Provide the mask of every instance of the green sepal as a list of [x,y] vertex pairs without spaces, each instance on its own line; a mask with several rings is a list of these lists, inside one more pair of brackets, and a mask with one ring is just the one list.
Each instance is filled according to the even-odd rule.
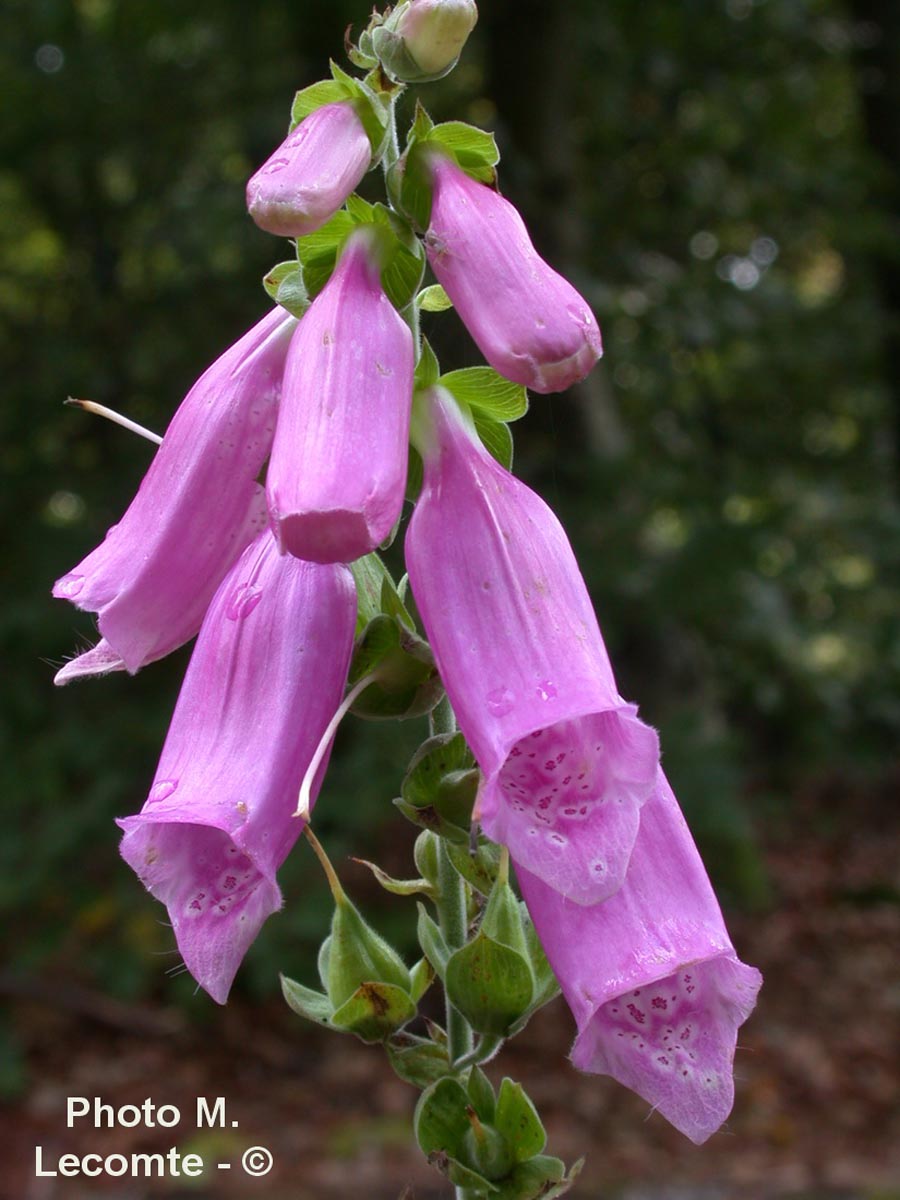
[[433,809],[441,820],[449,823],[458,831],[465,831],[470,824],[480,776],[462,733],[438,734],[426,740],[418,749],[412,759],[401,787],[401,796],[404,803],[418,810]]
[[424,477],[424,471],[422,459],[415,447],[409,446],[409,452],[406,489],[406,499],[414,504],[417,500],[421,491]]
[[506,424],[496,421],[475,410],[473,414],[473,420],[477,434],[487,450],[506,470],[511,470],[513,462],[513,440],[511,432]]
[[498,846],[484,838],[480,838],[474,855],[469,844],[449,843],[446,848],[451,862],[463,879],[481,895],[485,897],[489,896],[494,885],[498,868],[500,851]]
[[439,927],[427,912],[423,904],[418,903],[418,912],[417,935],[420,947],[437,974],[443,981],[445,977],[447,964],[450,957],[450,951],[443,934]]
[[418,1088],[423,1089],[439,1079],[449,1075],[450,1069],[446,1046],[442,1046],[429,1039],[423,1038],[401,1031],[386,1042],[385,1047],[391,1066],[400,1078]]
[[437,886],[439,873],[438,860],[438,841],[436,835],[430,831],[425,830],[418,835],[414,847],[414,859],[416,867],[420,873],[433,887]]
[[296,259],[277,264],[263,277],[263,286],[269,296],[278,304],[296,317],[301,318],[308,309],[310,302],[309,297],[304,281],[302,269]]
[[481,412],[497,421],[507,422],[519,419],[528,412],[528,396],[525,387],[507,380],[491,367],[478,366],[452,371],[442,376],[439,382],[460,402],[467,405],[476,412]]
[[510,1036],[515,1036],[523,1030],[534,1013],[556,997],[561,989],[544,952],[524,903],[521,903],[522,922],[527,946],[529,960],[535,984],[532,1002],[519,1020],[515,1023],[510,1032]]
[[368,1044],[383,1041],[416,1016],[416,1006],[404,989],[388,983],[367,981],[361,984],[349,999],[333,1013],[330,1021],[333,1028],[352,1033]]
[[364,556],[349,564],[356,585],[358,601],[356,631],[357,637],[375,617],[385,613],[399,618],[410,630],[415,628],[413,620],[404,604],[399,590],[383,561],[378,554],[373,553]]
[[415,370],[414,383],[415,391],[424,391],[438,382],[440,375],[440,367],[436,356],[430,344],[426,338],[422,338],[420,354]]
[[392,877],[376,864],[360,858],[356,858],[352,860],[368,868],[382,888],[392,894],[405,897],[422,893],[432,899],[436,898],[436,889],[424,878],[401,880]]
[[365,920],[346,895],[342,894],[336,903],[332,924],[327,966],[327,993],[336,1011],[345,1004],[364,983],[390,984],[408,995],[411,987],[410,973],[398,954]]
[[418,307],[423,311],[437,313],[451,309],[453,305],[444,288],[437,284],[426,287],[417,294],[416,301]]
[[448,997],[453,1005],[459,1009],[477,1032],[506,1036],[532,1002],[534,987],[530,965],[523,955],[497,942],[480,930],[472,940],[452,954],[446,965],[445,984]]
[[426,957],[422,957],[413,967],[410,972],[410,997],[417,1004],[431,985],[435,976],[435,972],[431,964]]
[[470,1100],[480,1119],[485,1122],[494,1123],[494,1118],[496,1106],[496,1096],[492,1085],[488,1077],[480,1067],[476,1066],[470,1072],[467,1088]]
[[470,1102],[467,1092],[459,1081],[449,1076],[439,1080],[424,1091],[416,1106],[414,1117],[414,1129],[416,1140],[425,1155],[442,1152],[458,1160],[462,1155],[465,1136],[471,1126],[467,1113]]
[[507,880],[498,878],[489,896],[480,927],[481,931],[495,941],[515,951],[531,966],[529,951],[524,922],[527,918],[524,908]]
[[497,1182],[505,1178],[514,1166],[514,1161],[508,1141],[496,1128],[480,1122],[473,1114],[472,1124],[464,1140],[464,1160],[486,1179]]
[[330,957],[331,939],[330,933],[323,941],[319,949],[317,957],[317,969],[323,989],[328,992],[328,974]]
[[536,1109],[520,1084],[506,1076],[502,1081],[497,1100],[493,1124],[509,1143],[514,1161],[520,1163],[541,1154],[546,1144],[546,1133]]
[[372,228],[380,258],[381,284],[390,301],[400,311],[415,300],[425,269],[425,256],[421,243],[407,223],[396,213],[379,203],[374,205],[354,194],[348,197],[345,209],[338,212],[316,231],[297,239],[297,254],[303,269],[303,279],[310,298],[317,296],[331,277],[342,249],[350,234],[363,227]]
[[497,1200],[554,1200],[568,1192],[574,1184],[583,1164],[583,1160],[579,1160],[572,1168],[568,1177],[565,1173],[565,1164],[559,1159],[551,1156],[539,1155],[529,1160],[516,1165],[510,1175],[499,1185]]
[[396,617],[381,614],[374,617],[357,639],[349,675],[349,683],[353,685],[370,673],[377,672],[377,677],[354,701],[351,710],[357,716],[375,720],[409,718],[423,715],[431,711],[443,696],[443,688],[428,644]]
[[496,165],[499,161],[500,155],[494,135],[477,127],[457,120],[433,126],[428,135],[428,140],[439,145],[445,153],[455,161],[459,167],[476,180],[492,185],[496,179]]
[[318,82],[296,93],[292,106],[291,131],[315,110],[325,105],[347,100],[351,101],[370,141],[372,153],[372,166],[376,165],[384,151],[388,135],[388,110],[378,95],[366,82],[354,78],[342,70],[335,62],[331,60],[330,67],[332,79]]
[[330,1025],[333,1007],[328,997],[322,993],[306,987],[282,974],[280,979],[283,996],[289,1007],[299,1016],[322,1025]]
[[434,125],[424,108],[418,105],[404,153],[388,174],[388,187],[393,205],[406,215],[420,232],[425,232],[430,222],[433,188],[428,160],[436,153],[451,159],[470,176],[483,183],[493,185],[496,179],[496,164],[499,160],[499,152],[493,135],[466,123],[455,121]]

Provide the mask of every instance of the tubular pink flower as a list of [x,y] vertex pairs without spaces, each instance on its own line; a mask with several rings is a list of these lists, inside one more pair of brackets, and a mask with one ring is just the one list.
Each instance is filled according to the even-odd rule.
[[619,696],[591,602],[564,531],[546,504],[487,454],[444,389],[432,389],[432,437],[423,436],[424,485],[406,537],[406,560],[413,592],[447,693],[484,776],[478,804],[481,823],[489,837],[507,845],[515,859],[559,892],[581,904],[593,904],[611,895],[621,885],[638,829],[641,807],[655,785],[659,753],[657,734],[637,719],[636,710]]
[[299,325],[288,353],[282,401],[267,481],[270,521],[282,550],[314,562],[350,562],[376,548],[388,536],[401,513],[406,484],[409,424],[413,385],[414,355],[412,334],[381,288],[378,259],[366,233],[358,233],[349,242],[332,277]]
[[249,180],[246,191],[247,207],[252,218],[261,229],[280,236],[299,237],[317,230],[340,208],[368,170],[372,157],[371,142],[351,100],[325,104],[308,115]]
[[572,285],[549,266],[535,251],[522,219],[514,206],[491,188],[471,178],[447,158],[436,154],[432,160],[433,200],[430,222],[425,241],[430,265],[488,363],[505,377],[540,393],[560,392],[585,377],[602,354],[600,331],[588,305]]
[[[180,951],[191,974],[216,1001],[224,1003],[240,962],[267,917],[282,906],[275,874],[304,827],[293,815],[299,785],[344,690],[354,633],[357,600],[351,574],[343,567],[312,564],[280,555],[268,530],[246,549],[213,598],[191,659],[150,793],[140,814],[118,821],[125,832],[120,852],[152,894],[166,904]],[[327,757],[317,775],[311,799],[317,795]]]
[[660,770],[658,786],[642,812],[638,837],[623,887],[604,903],[588,907],[571,904],[525,869],[517,866],[518,879],[536,930],[574,1016],[578,1032],[571,1055],[580,1070],[609,1075],[636,1092],[697,1145],[707,1140],[729,1116],[734,1100],[733,1064],[737,1031],[753,1010],[762,979],[760,972],[737,959],[708,877],[668,782]]
[[103,542],[53,587],[53,596],[70,600],[81,610],[96,612],[103,640],[98,647],[66,665],[56,678],[57,683],[123,666],[131,673],[178,648],[196,634],[212,596],[231,564],[266,523],[264,494],[256,478],[270,450],[289,337],[296,320],[275,308],[222,356],[196,382],[177,411],[131,505]]

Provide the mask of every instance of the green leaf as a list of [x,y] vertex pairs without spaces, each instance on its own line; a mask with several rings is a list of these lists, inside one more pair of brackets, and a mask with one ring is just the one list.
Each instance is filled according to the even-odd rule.
[[417,936],[421,949],[440,978],[444,979],[447,963],[450,956],[450,951],[439,927],[430,916],[423,905],[418,903],[418,913]]
[[456,1160],[436,1152],[428,1156],[429,1163],[444,1174],[455,1186],[478,1196],[480,1200],[487,1193],[492,1195],[498,1191],[497,1187],[485,1177]]
[[488,1123],[494,1123],[494,1117],[496,1105],[496,1099],[493,1087],[488,1077],[480,1067],[476,1066],[471,1069],[468,1084],[468,1094],[477,1114],[482,1121]]
[[529,964],[519,953],[494,941],[480,930],[473,940],[452,954],[447,963],[445,985],[449,999],[463,1014],[477,1032],[506,1036],[513,1025],[529,1007],[534,989]]
[[507,425],[487,417],[476,410],[473,414],[474,424],[479,437],[491,455],[503,466],[508,470],[512,469],[513,455],[513,442],[512,435]]
[[420,291],[416,299],[416,303],[422,311],[438,313],[449,309],[453,307],[452,303],[442,285],[432,285]]
[[399,987],[383,982],[368,981],[363,983],[349,999],[332,1014],[331,1021],[332,1026],[346,1032],[351,1032],[365,1042],[372,1043],[382,1041],[415,1017],[417,1008],[407,993]]
[[349,564],[357,588],[358,606],[356,632],[358,636],[374,618],[384,612],[383,603],[386,589],[396,591],[390,573],[378,554],[373,553],[364,556]]
[[428,1039],[421,1038],[401,1031],[384,1044],[392,1068],[400,1078],[421,1090],[441,1078],[448,1076],[450,1072],[446,1046],[441,1046]]
[[453,121],[434,126],[428,134],[428,142],[437,143],[450,153],[460,167],[474,178],[486,183],[493,183],[496,177],[494,167],[501,157],[493,134],[459,121]]
[[524,902],[521,904],[522,920],[528,955],[534,979],[534,993],[531,1004],[527,1010],[511,1029],[510,1036],[515,1036],[523,1030],[534,1013],[556,997],[561,989],[543,950]]
[[309,988],[281,974],[280,981],[284,998],[288,1005],[295,1013],[308,1020],[325,1025],[329,1025],[333,1010],[330,1000],[322,993]]
[[406,221],[396,213],[388,209],[382,203],[373,207],[373,222],[387,233],[385,256],[382,272],[382,284],[388,297],[400,312],[413,301],[421,283],[425,268],[425,254],[422,244]]
[[448,843],[447,850],[452,864],[465,881],[483,896],[487,897],[491,892],[498,868],[500,851],[497,845],[482,838],[474,854],[468,844]]
[[520,1163],[541,1154],[546,1144],[546,1133],[536,1109],[520,1084],[506,1076],[502,1081],[496,1106],[494,1124],[511,1146],[515,1161]]
[[406,499],[415,504],[421,491],[424,475],[424,470],[421,457],[414,447],[410,446],[409,451],[406,491]]
[[328,976],[332,936],[329,934],[324,940],[320,946],[317,958],[317,969],[322,986],[327,992],[328,986]]
[[408,718],[427,714],[438,702],[444,692],[428,644],[395,617],[377,614],[370,622],[357,640],[351,665],[349,681],[351,685],[377,669],[377,679],[361,693],[351,707],[355,715],[374,720]]
[[457,400],[498,421],[514,421],[524,416],[528,409],[528,396],[525,388],[506,379],[491,367],[480,366],[452,371],[441,377],[440,384],[451,392]]
[[353,221],[359,224],[372,223],[374,216],[375,206],[361,197],[357,193],[353,193],[346,199],[346,208]]

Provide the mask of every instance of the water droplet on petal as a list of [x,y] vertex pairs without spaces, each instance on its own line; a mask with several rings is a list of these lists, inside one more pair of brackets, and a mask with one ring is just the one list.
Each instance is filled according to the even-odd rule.
[[548,701],[556,698],[558,693],[555,685],[549,681],[543,681],[537,685],[537,694],[541,700]]
[[487,694],[487,704],[489,713],[495,717],[501,717],[506,715],[514,708],[514,695],[510,690],[504,687],[500,687],[492,691]]
[[60,597],[70,599],[76,597],[81,591],[84,585],[84,576],[76,573],[70,573],[60,579],[56,585],[56,591]]
[[226,617],[231,620],[244,619],[253,611],[260,601],[262,596],[262,589],[252,583],[246,582],[239,585],[234,591],[226,607]]
[[155,782],[148,796],[147,803],[155,803],[160,802],[168,798],[177,790],[179,780],[175,779],[166,779]]

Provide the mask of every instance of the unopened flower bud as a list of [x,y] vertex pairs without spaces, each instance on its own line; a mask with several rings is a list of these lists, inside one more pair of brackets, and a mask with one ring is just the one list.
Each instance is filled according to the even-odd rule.
[[477,21],[478,15],[474,0],[407,0],[398,6],[382,25],[376,27],[372,34],[373,46],[384,68],[394,79],[406,82],[424,82],[441,78],[456,65],[463,47]]
[[246,196],[249,213],[258,226],[268,232],[285,237],[304,236],[319,228],[338,210],[366,173],[372,161],[372,146],[364,125],[351,99],[322,106],[306,116],[248,182]]

